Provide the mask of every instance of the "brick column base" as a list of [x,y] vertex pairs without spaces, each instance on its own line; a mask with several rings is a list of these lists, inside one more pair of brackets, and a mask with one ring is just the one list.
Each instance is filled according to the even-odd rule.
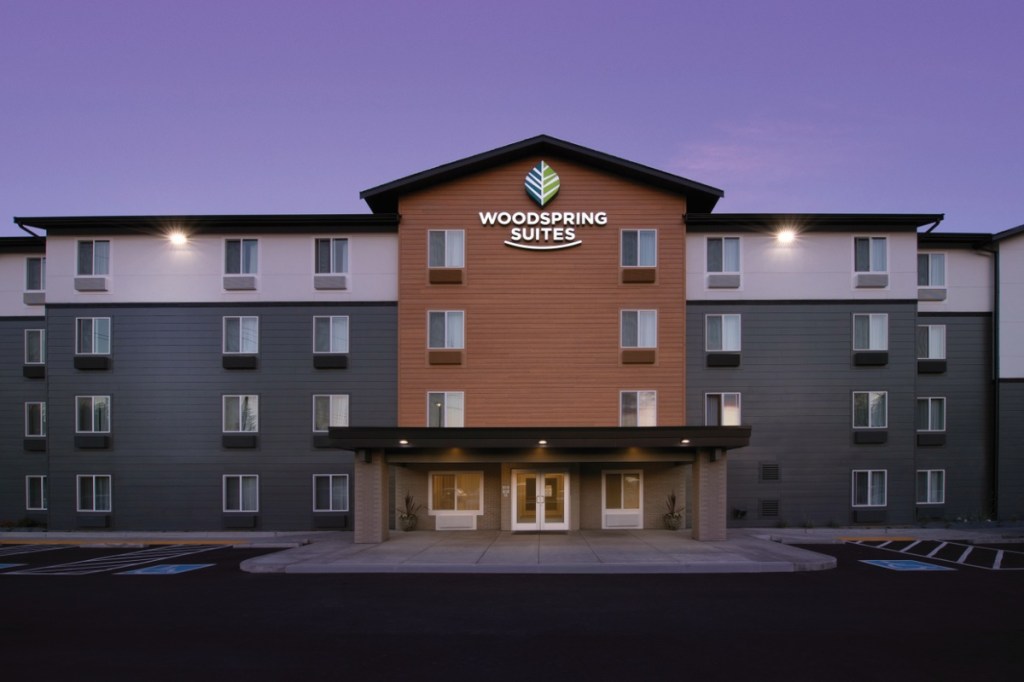
[[357,453],[354,462],[354,543],[375,544],[388,540],[388,467],[383,452],[376,451],[371,453],[370,462],[366,462],[362,453]]
[[726,526],[727,506],[727,458],[724,450],[700,451],[693,466],[693,526],[692,537],[697,540],[708,541],[726,540],[727,536]]

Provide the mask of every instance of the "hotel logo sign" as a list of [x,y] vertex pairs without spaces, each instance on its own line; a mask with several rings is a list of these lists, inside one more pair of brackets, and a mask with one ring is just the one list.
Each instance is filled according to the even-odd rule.
[[[481,224],[486,227],[510,227],[508,238],[503,242],[508,246],[521,249],[540,251],[560,250],[581,245],[583,240],[578,238],[576,230],[581,227],[604,227],[607,223],[607,213],[603,211],[592,212],[580,211],[575,212],[541,211],[488,211],[479,213]],[[544,161],[540,161],[525,177],[526,194],[543,209],[560,191],[560,179],[556,171]]]

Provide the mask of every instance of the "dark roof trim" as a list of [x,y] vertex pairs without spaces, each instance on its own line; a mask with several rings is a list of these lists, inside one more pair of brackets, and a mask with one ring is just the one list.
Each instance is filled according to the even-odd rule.
[[688,231],[717,233],[722,232],[773,232],[783,227],[790,227],[798,231],[837,232],[915,231],[922,226],[933,224],[944,219],[944,214],[790,214],[776,213],[688,214],[684,217]]
[[333,427],[328,431],[332,444],[347,450],[379,450],[405,453],[444,450],[454,448],[471,449],[475,451],[515,451],[532,450],[542,447],[560,452],[579,450],[590,452],[636,448],[651,450],[691,451],[698,448],[730,449],[748,446],[751,428],[742,426],[716,427],[539,427],[483,427],[461,428],[401,427]]
[[1016,227],[1005,230],[993,235],[993,241],[1000,241],[1004,239],[1013,237],[1024,232],[1024,224]]
[[41,237],[37,238],[29,237],[4,237],[0,239],[0,253],[37,253],[44,254],[46,249],[46,243],[45,238]]
[[263,214],[259,215],[169,215],[121,216],[29,217],[15,217],[13,221],[19,225],[72,235],[106,233],[121,231],[163,235],[172,230],[181,229],[190,234],[209,233],[240,234],[295,232],[319,233],[340,232],[395,232],[400,218],[395,214]]
[[689,210],[695,213],[710,212],[724,194],[722,190],[665,172],[545,135],[540,135],[489,151],[446,164],[362,191],[359,196],[366,201],[374,213],[398,211],[398,200],[403,195],[430,187],[528,156],[552,154],[652,186],[685,195]]
[[918,234],[918,242],[921,247],[932,248],[951,248],[976,249],[991,245],[994,236],[986,233],[942,233],[930,232]]

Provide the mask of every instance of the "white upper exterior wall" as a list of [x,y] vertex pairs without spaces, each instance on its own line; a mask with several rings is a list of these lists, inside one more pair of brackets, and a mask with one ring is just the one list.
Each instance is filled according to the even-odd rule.
[[[188,244],[177,246],[165,238],[141,235],[122,235],[79,237],[49,236],[47,240],[47,303],[73,303],[198,302],[232,303],[239,302],[397,301],[398,243],[397,234],[322,234],[198,235],[190,238]],[[318,290],[314,288],[314,239],[346,237],[349,241],[348,289],[344,290]],[[77,242],[82,239],[109,239],[111,244],[108,292],[79,292],[75,290]],[[257,289],[252,291],[225,291],[223,283],[226,239],[258,239],[258,264]]]
[[1000,257],[1000,299],[999,322],[999,360],[1000,378],[1024,378],[1024,233],[998,241]]
[[[735,233],[714,233],[692,232],[687,235],[687,300],[836,300],[863,299],[873,300],[917,299],[917,237],[915,233],[841,232],[811,232],[800,233],[792,243],[782,244],[772,235],[745,232]],[[740,252],[741,286],[736,289],[711,289],[707,287],[706,241],[710,237],[740,237]],[[888,237],[888,286],[884,288],[858,288],[854,286],[854,237]]]
[[0,317],[45,316],[45,308],[41,305],[25,305],[24,298],[26,279],[26,259],[30,257],[40,257],[44,254],[12,253],[0,253]]
[[941,249],[921,248],[919,253],[941,253],[946,255],[946,299],[942,301],[919,301],[919,311],[923,313],[936,312],[993,312],[993,284],[994,255],[988,252],[963,249]]

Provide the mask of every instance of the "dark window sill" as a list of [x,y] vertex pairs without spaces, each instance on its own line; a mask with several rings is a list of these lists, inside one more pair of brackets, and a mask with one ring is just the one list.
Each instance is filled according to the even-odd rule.
[[225,369],[235,370],[242,369],[258,369],[258,356],[254,355],[230,354],[224,354],[222,357],[222,367]]
[[346,369],[348,366],[348,354],[314,354],[313,359],[313,364],[316,369]]
[[97,355],[76,355],[74,358],[74,365],[75,369],[84,370],[109,370],[111,367],[111,359],[109,356]]
[[876,430],[855,430],[853,433],[853,440],[855,444],[883,444],[887,442],[887,430],[882,429]]
[[222,447],[232,449],[252,449],[257,447],[258,443],[258,434],[222,434]]
[[650,267],[630,267],[621,269],[621,282],[626,284],[635,283],[656,283],[656,268]]
[[44,379],[46,375],[45,365],[39,364],[35,364],[31,365],[23,365],[23,375],[25,378],[36,379]]
[[739,367],[741,363],[741,355],[737,352],[709,352],[706,356],[706,367]]
[[919,374],[939,374],[947,372],[947,360],[929,359],[920,359],[917,363],[917,370]]
[[856,366],[886,366],[888,363],[889,355],[887,351],[857,351],[853,353],[853,364]]
[[463,284],[463,269],[459,268],[431,268],[429,271],[429,282],[432,284]]
[[45,452],[47,449],[47,441],[45,437],[26,437],[23,442],[23,447],[25,451],[34,452]]
[[657,353],[656,349],[623,349],[621,352],[621,360],[622,364],[655,364]]
[[463,365],[463,350],[429,350],[428,355],[428,363],[432,365]]

